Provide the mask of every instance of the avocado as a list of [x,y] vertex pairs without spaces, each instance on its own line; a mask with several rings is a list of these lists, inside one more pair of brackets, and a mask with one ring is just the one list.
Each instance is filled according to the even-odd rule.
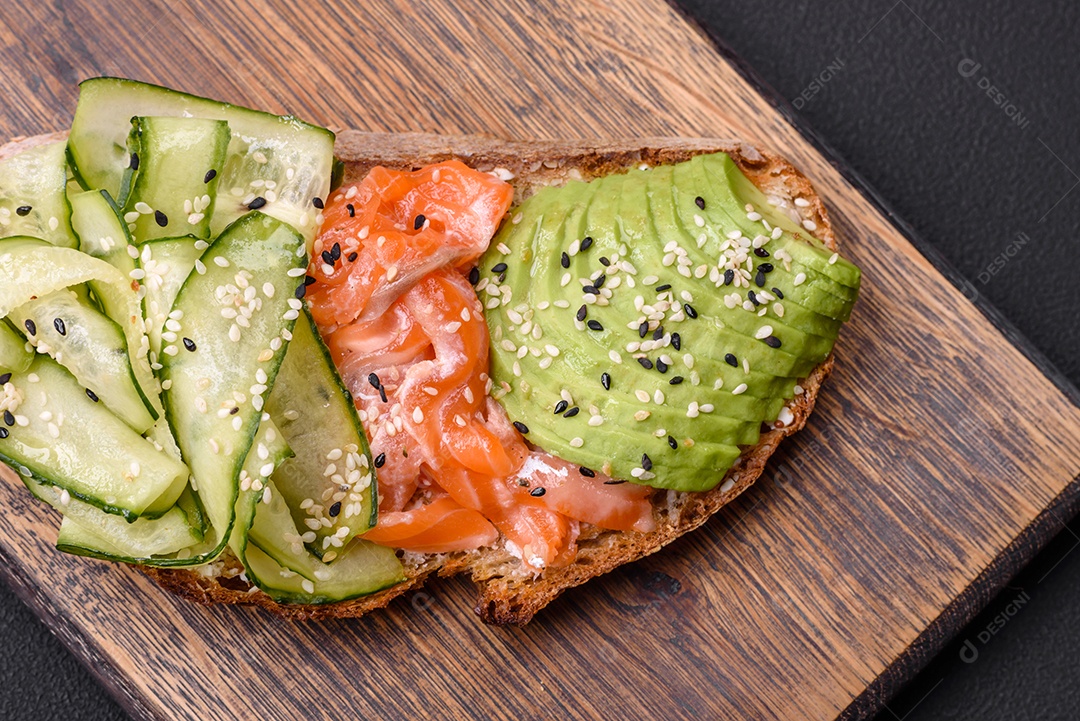
[[[802,379],[831,352],[840,326],[857,298],[859,271],[788,220],[785,228],[777,211],[725,155],[720,154],[682,163],[543,188],[513,211],[479,264],[483,277],[478,284],[491,336],[492,395],[502,403],[511,419],[524,424],[530,442],[566,460],[625,481],[678,490],[705,490],[717,485],[745,447],[759,441],[762,424],[774,422]],[[757,254],[740,239],[762,226],[744,207],[761,205],[761,216],[784,233],[761,243]],[[740,281],[730,279],[737,263]]]

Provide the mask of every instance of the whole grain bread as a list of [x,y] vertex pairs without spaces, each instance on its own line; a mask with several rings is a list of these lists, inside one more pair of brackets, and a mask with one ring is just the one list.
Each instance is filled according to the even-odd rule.
[[[647,556],[696,528],[757,480],[783,438],[801,429],[812,411],[819,388],[834,366],[832,354],[799,383],[804,391],[788,404],[791,415],[787,423],[778,422],[763,432],[757,445],[747,447],[719,485],[707,492],[657,491],[653,502],[657,528],[649,533],[612,532],[583,524],[576,560],[564,567],[547,569],[538,576],[523,571],[521,563],[498,543],[494,547],[454,554],[404,554],[406,581],[378,593],[350,601],[318,606],[278,604],[243,579],[240,563],[230,555],[203,569],[144,569],[145,573],[167,589],[200,604],[256,604],[289,619],[313,619],[357,616],[387,605],[394,598],[425,584],[431,577],[464,574],[477,584],[479,592],[476,610],[485,623],[522,625],[563,592],[622,565]],[[745,175],[779,207],[798,220],[812,220],[817,226],[816,235],[832,250],[838,249],[826,210],[807,178],[783,158],[735,140],[657,138],[595,141],[510,141],[484,136],[455,136],[366,133],[346,130],[338,134],[335,153],[345,166],[344,181],[360,181],[372,167],[415,168],[448,159],[458,159],[479,170],[495,172],[515,186],[515,203],[519,203],[539,188],[573,179],[590,179],[636,168],[681,162],[701,153],[727,152]],[[0,149],[0,158],[31,145],[62,137],[53,135],[15,141]],[[805,199],[810,204],[796,207],[794,198]]]

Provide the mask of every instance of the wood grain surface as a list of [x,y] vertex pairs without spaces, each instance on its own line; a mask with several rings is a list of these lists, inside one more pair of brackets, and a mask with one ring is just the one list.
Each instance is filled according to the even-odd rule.
[[784,445],[759,483],[700,530],[654,556],[568,593],[523,629],[487,628],[475,621],[472,591],[462,582],[441,583],[361,620],[293,624],[250,609],[194,607],[166,595],[136,571],[61,555],[52,548],[57,520],[19,488],[0,484],[0,552],[5,572],[21,594],[137,718],[827,718],[871,712],[942,638],[986,601],[985,596],[1074,508],[1080,461],[1080,411],[861,194],[674,10],[659,0],[533,4],[525,0],[459,3],[369,2],[57,2],[0,4],[0,60],[4,68],[0,136],[28,135],[68,126],[79,79],[102,73],[128,76],[306,118],[336,128],[488,133],[515,138],[595,138],[634,135],[739,136],[782,153],[809,175],[828,204],[844,249],[865,271],[862,299],[837,348],[837,365],[807,429]]

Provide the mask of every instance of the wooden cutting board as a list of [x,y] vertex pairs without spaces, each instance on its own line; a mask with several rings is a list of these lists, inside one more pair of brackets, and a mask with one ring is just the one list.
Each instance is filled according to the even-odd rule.
[[786,444],[757,485],[697,532],[648,559],[568,593],[524,629],[483,628],[472,614],[472,591],[465,582],[442,583],[362,620],[292,624],[251,609],[194,607],[165,595],[136,571],[64,556],[52,549],[57,519],[16,487],[0,483],[0,553],[9,582],[138,718],[548,718],[651,717],[831,718],[872,713],[943,644],[1078,507],[1080,412],[988,308],[969,302],[860,189],[694,27],[661,0],[547,3],[542,11],[526,0],[457,3],[365,2],[242,3],[237,1],[34,3],[0,5],[4,101],[0,109],[0,135],[34,134],[68,126],[79,79],[101,73],[129,76],[302,117],[331,127],[397,131],[483,132],[518,138],[592,138],[635,135],[739,136],[783,153],[809,175],[829,205],[846,252],[865,269],[862,299],[837,348],[838,366],[807,429]]

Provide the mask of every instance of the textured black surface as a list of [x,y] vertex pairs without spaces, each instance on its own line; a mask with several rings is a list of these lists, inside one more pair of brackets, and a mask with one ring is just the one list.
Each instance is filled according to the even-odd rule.
[[[1076,295],[1080,245],[1080,186],[1067,196],[1080,174],[1080,136],[1075,119],[1080,112],[1080,45],[1073,34],[1080,23],[1080,6],[1064,2],[931,2],[882,0],[853,6],[829,2],[751,3],[684,0],[681,4],[727,42],[783,96],[796,103],[798,113],[922,235],[967,277],[971,292],[985,296],[1075,383],[1080,383],[1080,328]],[[1071,719],[1080,714],[1080,653],[1080,551],[1080,522],[1075,521],[878,716],[882,719]],[[0,586],[0,719],[121,719],[125,715],[6,587]],[[979,86],[998,87],[1012,116]],[[1003,382],[1023,382],[1002,368]]]

